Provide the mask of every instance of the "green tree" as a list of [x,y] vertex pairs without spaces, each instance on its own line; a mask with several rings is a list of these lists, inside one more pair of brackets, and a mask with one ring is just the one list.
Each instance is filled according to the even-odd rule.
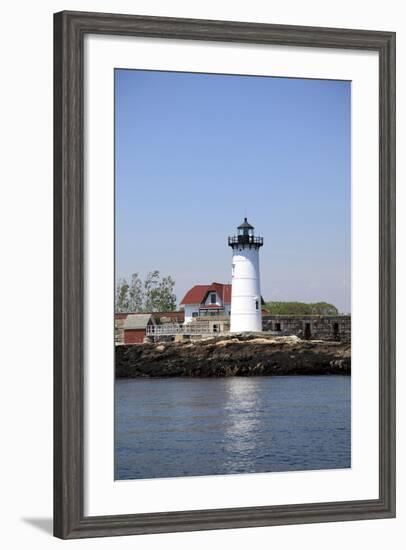
[[156,271],[149,272],[146,277],[144,283],[144,311],[157,311],[154,307],[158,300],[159,271],[155,270]]
[[130,285],[125,278],[118,280],[116,288],[116,312],[143,312],[174,311],[176,308],[176,296],[173,291],[176,282],[169,275],[161,279],[159,271],[155,270],[147,274],[146,278],[143,282],[137,273],[132,273]]
[[145,296],[144,307],[144,311],[172,311],[176,309],[176,296],[173,292],[175,281],[169,276],[160,279],[159,271],[153,271],[148,274],[144,282],[144,298]]
[[176,296],[173,291],[174,290],[175,282],[170,276],[166,276],[168,277],[163,277],[158,286],[158,290],[157,301],[155,305],[158,311],[174,311],[176,308]]
[[133,273],[131,277],[131,282],[129,286],[129,310],[135,312],[139,312],[143,310],[144,298],[143,286],[142,281],[137,273]]
[[115,309],[118,312],[126,312],[130,311],[129,287],[129,286],[125,278],[118,280],[116,288]]

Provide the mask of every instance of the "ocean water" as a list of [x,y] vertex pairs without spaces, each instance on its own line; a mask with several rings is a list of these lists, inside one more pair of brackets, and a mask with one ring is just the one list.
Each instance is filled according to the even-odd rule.
[[351,376],[321,376],[310,376],[201,378],[120,379],[115,381],[115,479],[138,479],[246,473],[351,468]]

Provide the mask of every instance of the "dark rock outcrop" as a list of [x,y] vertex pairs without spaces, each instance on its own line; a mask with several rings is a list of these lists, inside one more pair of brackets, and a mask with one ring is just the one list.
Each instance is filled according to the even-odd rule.
[[116,346],[115,357],[115,370],[117,378],[151,377],[174,377],[179,376],[206,377],[273,375],[290,375],[351,374],[351,344],[313,340],[301,340],[296,337],[271,337],[262,335],[247,335],[243,334],[202,340],[165,343],[148,343],[136,345],[124,345]]

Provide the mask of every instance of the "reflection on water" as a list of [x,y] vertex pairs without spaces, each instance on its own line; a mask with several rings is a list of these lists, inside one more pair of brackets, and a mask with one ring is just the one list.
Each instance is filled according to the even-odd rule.
[[288,376],[284,377],[236,377],[213,379],[176,378],[168,379],[137,379],[116,381],[115,450],[115,479],[128,479],[296,470],[346,468],[351,466],[351,378],[346,376]]
[[224,412],[226,420],[224,437],[225,439],[225,447],[230,457],[234,457],[233,462],[241,461],[243,457],[250,456],[255,456],[255,452],[256,442],[253,436],[256,432],[255,428],[260,422],[261,416],[258,410],[260,402],[257,396],[260,389],[259,382],[263,379],[247,378],[232,378],[227,386],[226,399],[224,407]]

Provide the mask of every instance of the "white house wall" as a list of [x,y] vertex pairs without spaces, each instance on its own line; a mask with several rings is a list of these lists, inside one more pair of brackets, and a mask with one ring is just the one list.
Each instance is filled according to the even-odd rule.
[[200,304],[193,304],[191,305],[185,305],[184,308],[185,315],[184,322],[185,324],[190,322],[194,319],[192,314],[197,312],[198,314],[199,310]]
[[[193,314],[194,313],[199,313],[200,305],[201,304],[194,304],[190,305],[186,305],[182,306],[184,308],[185,316],[184,322],[185,324],[190,322],[194,319]],[[225,313],[221,312],[221,315],[225,315],[229,316],[231,313],[231,304],[226,304],[224,307],[224,312]],[[222,305],[219,301],[217,305]],[[207,300],[205,303],[208,304]]]

